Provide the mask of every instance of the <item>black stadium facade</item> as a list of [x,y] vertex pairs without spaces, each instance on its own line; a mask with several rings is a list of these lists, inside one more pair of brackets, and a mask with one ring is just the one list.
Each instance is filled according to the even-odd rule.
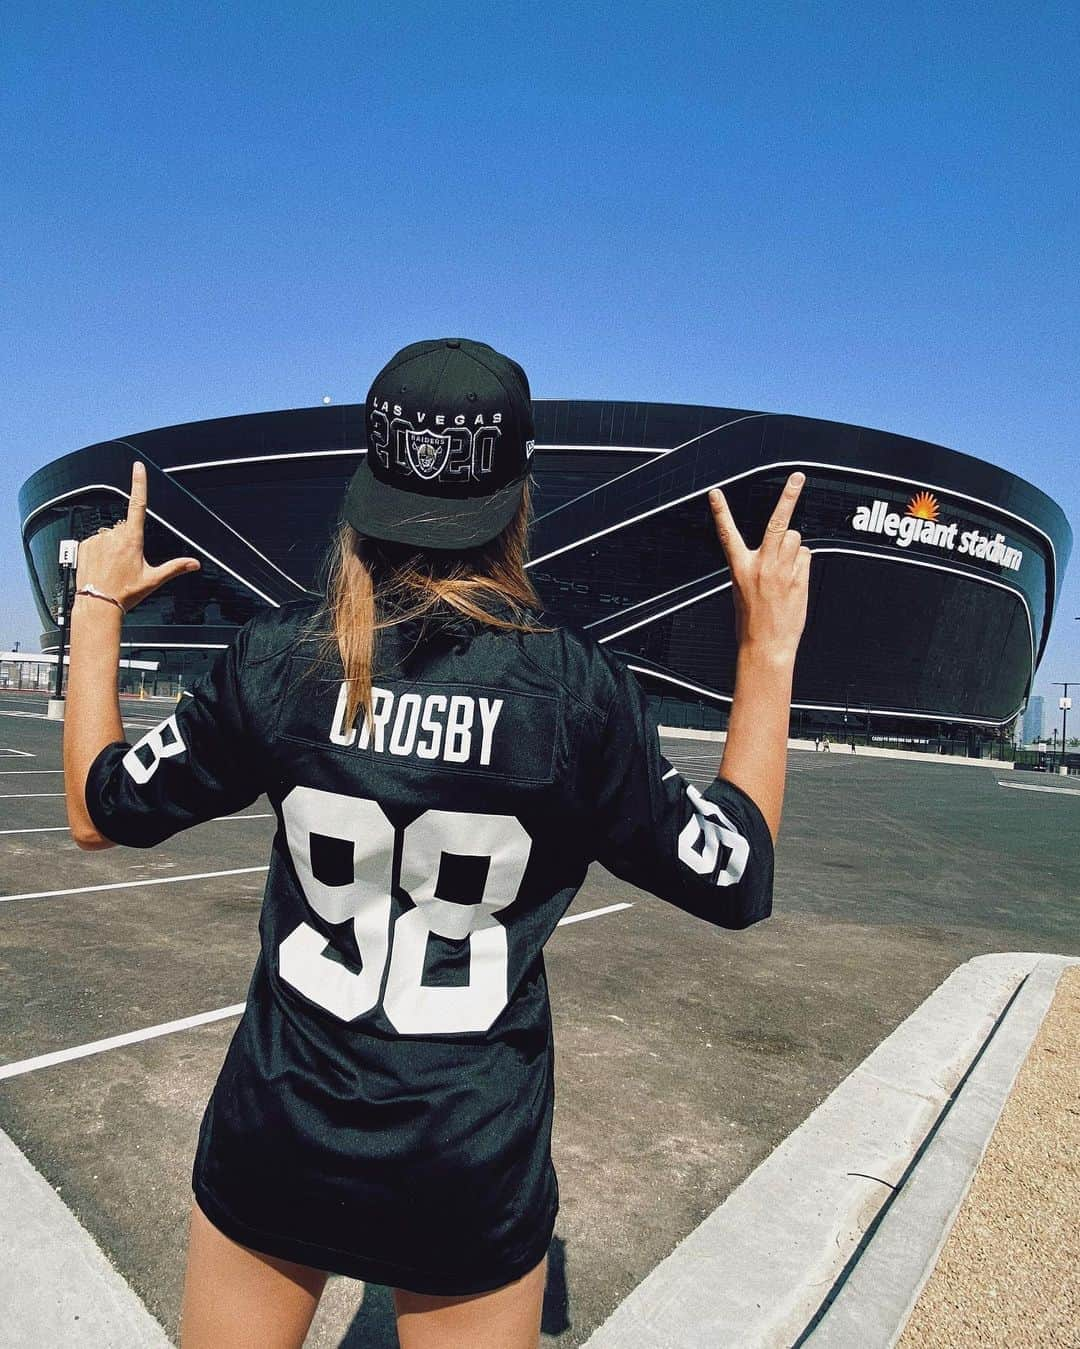
[[[1071,532],[1060,507],[1030,483],[976,458],[918,440],[836,422],[716,407],[607,401],[537,400],[532,579],[549,609],[624,655],[656,703],[663,723],[723,727],[733,685],[735,646],[730,580],[710,520],[704,493],[721,483],[748,542],[755,546],[785,478],[796,467],[808,475],[794,522],[814,554],[808,620],[794,676],[792,732],[811,735],[820,729],[959,741],[972,752],[1011,723],[1026,701],[1046,641],[1071,546]],[[203,565],[140,604],[124,622],[124,656],[150,660],[188,685],[245,620],[265,605],[277,606],[312,591],[346,485],[365,447],[362,405],[342,405],[230,417],[147,431],[69,453],[34,472],[19,491],[24,548],[43,630],[42,650],[58,647],[59,540],[85,537],[124,514],[133,455],[147,463],[149,504],[145,550],[151,561],[193,552]]]

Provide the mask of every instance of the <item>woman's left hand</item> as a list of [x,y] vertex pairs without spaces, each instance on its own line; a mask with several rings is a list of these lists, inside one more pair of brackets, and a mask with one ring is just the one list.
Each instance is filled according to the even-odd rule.
[[76,588],[91,584],[97,589],[119,601],[127,613],[159,587],[177,575],[198,570],[201,564],[195,557],[179,557],[156,566],[150,565],[143,554],[144,529],[147,499],[146,468],[140,460],[134,460],[132,468],[131,487],[127,515],[110,528],[104,527],[78,544]]

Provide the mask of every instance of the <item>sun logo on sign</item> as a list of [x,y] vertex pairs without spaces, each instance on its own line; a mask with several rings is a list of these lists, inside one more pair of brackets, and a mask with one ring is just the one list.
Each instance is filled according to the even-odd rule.
[[916,518],[934,521],[938,519],[939,506],[935,497],[930,492],[922,491],[914,496],[909,502],[907,508],[907,514]]

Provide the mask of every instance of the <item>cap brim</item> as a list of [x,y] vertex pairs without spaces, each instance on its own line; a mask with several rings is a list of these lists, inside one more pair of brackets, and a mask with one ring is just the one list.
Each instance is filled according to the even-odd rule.
[[520,503],[525,479],[520,479],[484,497],[454,499],[424,496],[392,486],[376,478],[366,457],[355,472],[346,493],[342,515],[359,533],[376,539],[434,549],[461,549],[479,546],[496,537],[512,520]]

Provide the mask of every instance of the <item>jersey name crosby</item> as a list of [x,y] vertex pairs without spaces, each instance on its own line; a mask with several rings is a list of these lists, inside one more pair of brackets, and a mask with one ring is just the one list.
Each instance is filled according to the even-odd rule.
[[347,683],[341,682],[329,735],[332,744],[400,756],[487,767],[491,764],[495,733],[504,704],[503,698],[434,692],[426,695],[414,692],[398,693],[379,687],[372,687],[372,711],[370,721],[360,712],[360,725],[345,726]]

